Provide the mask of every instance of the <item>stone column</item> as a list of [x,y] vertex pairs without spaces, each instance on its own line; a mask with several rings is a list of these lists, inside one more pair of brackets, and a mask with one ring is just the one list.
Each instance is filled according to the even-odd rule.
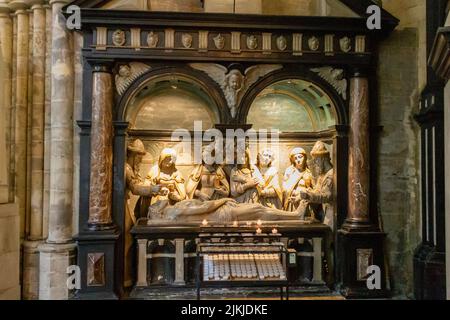
[[44,158],[44,105],[45,83],[45,64],[46,14],[43,5],[43,1],[36,2],[32,7],[32,22],[33,26],[32,41],[32,70],[30,92],[31,90],[31,106],[29,111],[31,114],[31,171],[30,188],[31,196],[29,230],[28,241],[24,241],[23,272],[23,299],[38,299],[39,295],[39,252],[38,247],[42,242],[43,238],[43,180]]
[[21,236],[24,237],[26,212],[27,184],[27,122],[28,113],[27,107],[28,81],[29,19],[26,9],[28,5],[23,1],[12,1],[10,4],[11,9],[15,11],[17,22],[16,72],[15,109],[15,148],[14,152],[15,162],[15,194],[17,203],[19,207],[19,211],[21,228]]
[[0,150],[3,150],[0,154],[0,203],[5,203],[10,202],[9,189],[10,187],[8,174],[11,169],[9,163],[10,156],[11,108],[11,93],[12,87],[11,83],[12,71],[12,40],[13,36],[12,29],[12,21],[10,15],[10,10],[5,0],[1,0],[0,3],[0,81],[2,88],[0,91],[0,114],[3,115],[0,120]]
[[350,81],[350,99],[349,108],[350,124],[348,140],[349,144],[348,192],[348,212],[344,227],[351,228],[358,228],[370,225],[369,212],[369,187],[370,169],[369,165],[370,161],[369,142],[369,86],[368,79],[359,72],[355,72]]
[[52,12],[51,85],[51,109],[58,112],[51,112],[51,138],[49,214],[48,239],[46,244],[39,246],[40,258],[39,299],[68,299],[69,293],[66,284],[67,275],[66,270],[69,265],[73,263],[75,246],[72,242],[72,204],[73,168],[73,108],[74,76],[72,55],[73,51],[72,33],[66,29],[65,22],[61,9],[69,1],[50,1]]
[[44,142],[44,119],[45,87],[45,41],[46,37],[45,24],[45,10],[41,3],[32,6],[33,16],[33,68],[32,81],[33,85],[32,92],[32,148],[31,154],[32,158],[31,163],[31,206],[30,229],[30,240],[42,240],[43,198],[43,186]]
[[107,65],[101,64],[93,66],[93,75],[91,133],[90,190],[88,226],[92,229],[103,229],[112,227],[112,192],[113,138],[112,117],[113,95],[113,83],[111,71]]

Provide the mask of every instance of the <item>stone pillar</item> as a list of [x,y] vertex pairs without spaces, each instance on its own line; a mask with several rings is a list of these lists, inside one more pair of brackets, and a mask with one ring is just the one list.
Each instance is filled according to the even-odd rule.
[[113,100],[113,83],[111,71],[107,65],[99,64],[101,65],[94,65],[93,73],[91,133],[90,189],[89,214],[88,225],[90,229],[98,230],[112,227],[112,186],[113,142],[112,114]]
[[41,3],[32,6],[33,16],[33,68],[32,81],[33,85],[32,90],[32,125],[31,178],[31,206],[30,229],[29,240],[40,240],[43,238],[42,231],[43,207],[43,182],[44,148],[44,119],[45,87],[45,41],[46,37],[45,24],[45,10]]
[[344,228],[358,228],[370,225],[369,210],[370,169],[369,165],[370,161],[369,142],[369,86],[368,79],[356,71],[350,80],[350,99],[349,108],[350,124],[348,140],[349,145],[348,180],[348,210]]
[[29,229],[28,241],[24,241],[23,270],[23,299],[39,299],[39,252],[38,247],[44,238],[43,233],[43,180],[44,158],[44,116],[45,82],[45,65],[46,13],[42,1],[35,3],[32,7],[32,16],[33,32],[31,36],[32,40],[32,70],[30,90],[31,92],[31,106],[29,111],[31,115],[31,163],[30,191],[31,195]]
[[148,285],[147,280],[147,243],[148,243],[147,239],[139,239],[137,240],[138,244],[138,253],[137,258],[138,266],[137,277],[136,286],[141,287],[145,287]]
[[45,103],[44,134],[44,167],[43,198],[43,237],[44,239],[48,237],[48,226],[50,187],[50,166],[51,126],[51,57],[52,39],[51,35],[52,29],[52,11],[50,5],[45,5],[46,15],[46,41],[45,48],[46,46],[45,69]]
[[9,190],[10,188],[9,179],[8,175],[11,168],[9,163],[10,155],[10,150],[11,114],[11,97],[12,57],[12,40],[13,36],[12,29],[12,21],[10,15],[10,10],[5,0],[1,0],[0,3],[0,81],[2,88],[0,91],[0,114],[5,116],[0,117],[0,150],[5,150],[0,153],[0,203],[5,203],[10,202]]
[[52,13],[51,81],[52,86],[51,95],[51,109],[58,112],[51,112],[51,138],[49,216],[48,236],[47,243],[39,246],[40,258],[39,299],[66,299],[70,296],[66,283],[67,275],[66,270],[69,265],[73,263],[75,246],[72,242],[72,205],[73,169],[73,108],[74,76],[72,55],[73,51],[72,33],[66,29],[65,22],[61,9],[68,1],[55,0],[50,2]]
[[27,108],[28,80],[29,21],[28,12],[26,11],[27,5],[24,1],[12,1],[9,5],[15,13],[17,21],[16,64],[15,103],[15,148],[14,152],[15,164],[15,191],[16,201],[19,207],[19,211],[21,228],[21,236],[24,237],[25,233],[26,202],[27,198],[27,129],[27,122],[28,112]]
[[175,277],[174,284],[177,285],[185,285],[184,272],[184,248],[185,240],[181,238],[177,238],[179,239],[175,239]]

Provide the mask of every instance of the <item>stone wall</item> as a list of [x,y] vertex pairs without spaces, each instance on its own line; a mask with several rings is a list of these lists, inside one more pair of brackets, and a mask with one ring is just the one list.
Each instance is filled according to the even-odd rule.
[[426,82],[425,0],[384,0],[383,4],[385,9],[401,20],[399,26],[388,39],[383,42],[380,48],[379,65],[378,69],[379,101],[378,119],[377,124],[383,127],[379,139],[379,152],[377,160],[378,174],[378,189],[379,201],[378,206],[384,230],[388,233],[386,244],[390,269],[391,283],[394,295],[402,297],[413,297],[413,252],[419,243],[420,213],[420,134],[419,127],[413,118],[414,114],[418,112],[418,101],[420,93]]
[[19,268],[20,254],[19,227],[19,218],[17,204],[0,204],[0,264],[1,268],[0,277],[0,300],[5,300],[20,299],[20,291],[19,278],[20,266]]

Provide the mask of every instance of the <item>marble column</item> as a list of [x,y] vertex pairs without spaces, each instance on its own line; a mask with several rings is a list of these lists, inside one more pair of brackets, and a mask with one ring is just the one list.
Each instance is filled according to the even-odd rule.
[[113,95],[113,80],[111,71],[107,65],[93,65],[93,74],[91,132],[90,190],[88,226],[92,229],[103,229],[112,227],[112,194],[113,138],[112,117]]
[[44,104],[45,82],[45,62],[46,16],[42,1],[36,2],[32,7],[32,16],[33,31],[31,36],[32,42],[32,65],[31,84],[30,89],[31,93],[30,97],[31,131],[31,154],[30,169],[31,173],[30,182],[30,211],[29,230],[28,240],[24,242],[23,269],[23,287],[22,291],[23,295],[23,299],[38,299],[39,295],[39,252],[38,247],[42,242],[43,238],[43,183],[44,149]]
[[17,19],[16,64],[15,103],[15,148],[14,152],[15,160],[15,195],[19,208],[21,237],[25,237],[25,227],[27,190],[27,130],[26,130],[28,123],[27,119],[28,115],[27,105],[28,83],[28,73],[29,19],[27,10],[27,4],[23,1],[12,1],[9,5],[14,11]]
[[52,8],[52,37],[51,60],[51,110],[57,110],[57,112],[51,112],[51,136],[50,181],[48,235],[47,242],[39,247],[40,255],[39,299],[68,299],[69,293],[66,283],[67,277],[66,268],[74,262],[74,252],[75,246],[72,240],[72,198],[73,176],[73,103],[74,84],[73,57],[73,44],[72,33],[66,29],[64,17],[60,9],[69,1],[49,1]]
[[349,106],[350,124],[348,140],[349,144],[348,192],[348,212],[344,227],[351,228],[358,228],[370,225],[369,210],[369,191],[370,169],[369,165],[370,161],[369,142],[369,83],[367,77],[356,71],[350,80],[350,99]]
[[12,71],[12,40],[13,36],[12,29],[12,21],[10,15],[10,10],[6,1],[2,0],[0,3],[0,80],[2,88],[0,91],[0,114],[4,115],[0,120],[0,150],[5,150],[0,153],[0,203],[6,203],[11,202],[9,189],[10,189],[9,173],[10,169],[10,161],[11,121],[11,93],[12,87],[11,83]]

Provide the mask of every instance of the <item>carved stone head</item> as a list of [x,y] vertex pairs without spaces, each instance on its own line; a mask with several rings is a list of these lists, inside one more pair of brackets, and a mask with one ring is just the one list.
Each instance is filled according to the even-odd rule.
[[217,49],[223,49],[225,46],[225,37],[224,37],[220,34],[217,35],[217,36],[213,38],[215,45]]
[[126,36],[124,31],[120,29],[119,29],[115,31],[114,32],[112,36],[112,40],[114,45],[117,46],[122,46],[125,44],[126,40]]
[[290,160],[291,164],[297,168],[298,170],[303,171],[306,169],[307,161],[307,155],[306,151],[303,148],[297,147],[293,149],[292,149],[289,155]]
[[330,154],[325,145],[322,141],[317,141],[311,151],[311,155],[312,159],[310,166],[311,171],[314,176],[319,176],[324,174],[332,167],[331,164]]
[[156,48],[157,45],[159,41],[159,37],[158,34],[151,31],[147,36],[147,45],[151,48]]
[[171,148],[166,148],[161,151],[161,152],[158,163],[160,168],[160,169],[164,170],[170,169],[175,167],[175,166],[177,155],[175,150]]
[[183,33],[182,36],[182,43],[185,48],[191,48],[192,46],[193,39],[192,35],[187,33]]
[[283,36],[279,36],[278,38],[277,36],[276,43],[278,50],[283,51],[287,48],[287,41],[285,37]]
[[254,50],[258,47],[258,43],[257,39],[255,35],[251,35],[247,37],[247,48],[253,50]]
[[226,80],[227,82],[227,86],[231,89],[235,91],[236,91],[242,88],[243,77],[240,71],[236,69],[232,69],[227,76]]
[[261,151],[263,152],[258,153],[257,158],[257,162],[259,167],[262,167],[266,168],[271,166],[275,158],[274,152],[270,149],[265,149]]
[[317,51],[319,48],[320,42],[318,38],[314,36],[309,38],[308,43],[309,49],[313,51]]
[[342,51],[347,53],[348,52],[351,50],[351,39],[348,37],[344,37],[339,40],[340,45],[340,48]]
[[131,74],[131,70],[129,66],[125,64],[119,67],[119,69],[118,73],[120,77],[124,78],[128,78]]

